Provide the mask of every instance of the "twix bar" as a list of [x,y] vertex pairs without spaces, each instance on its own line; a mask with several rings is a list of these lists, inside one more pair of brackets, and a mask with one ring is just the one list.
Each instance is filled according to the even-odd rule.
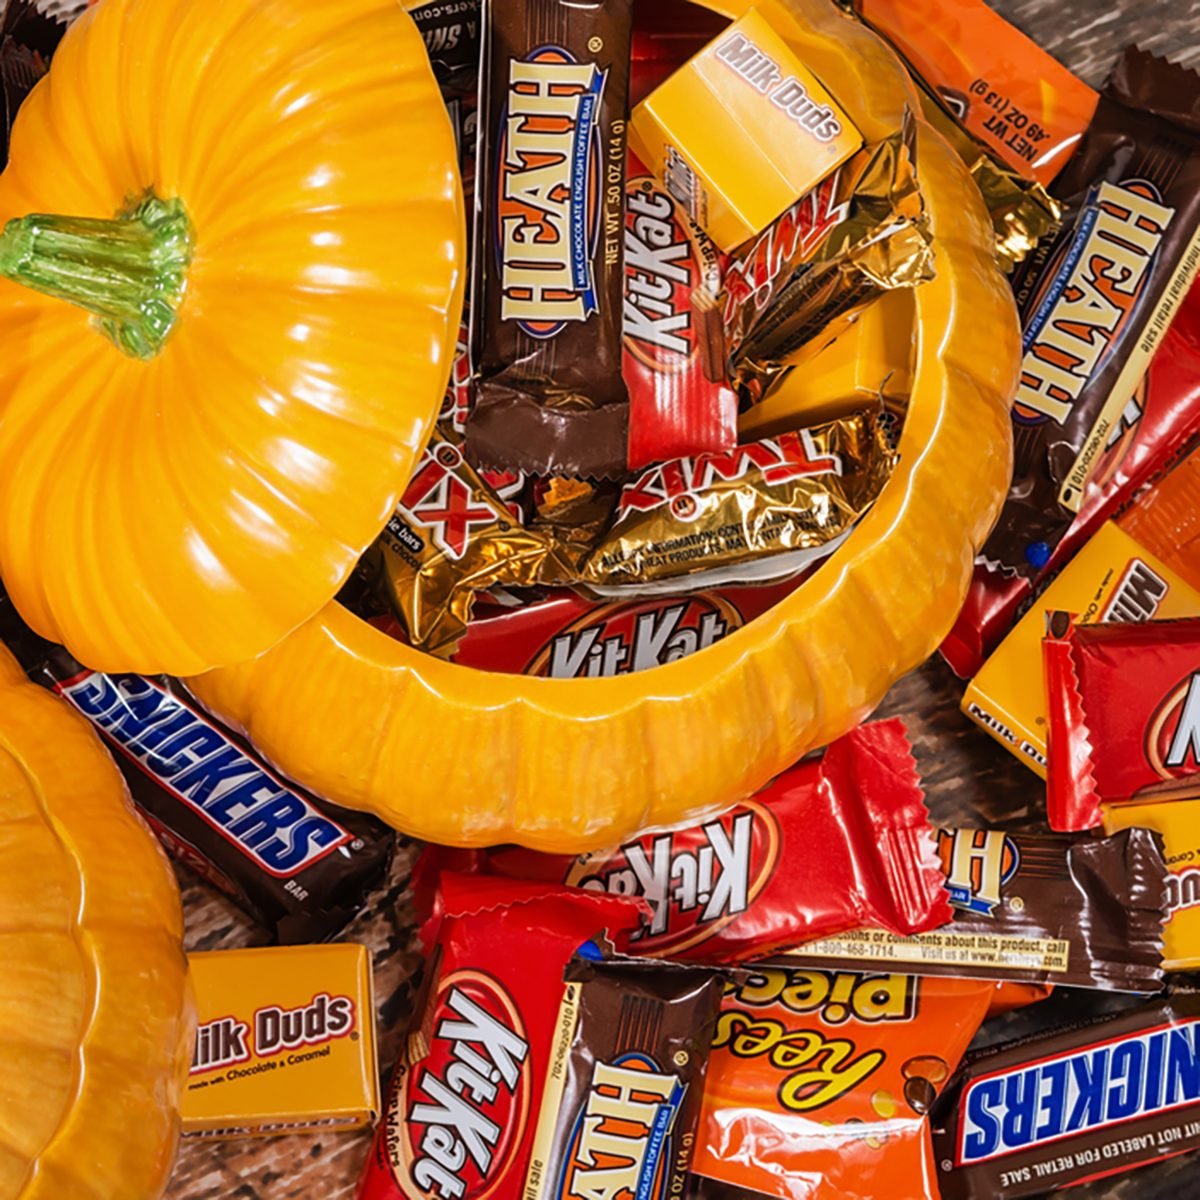
[[733,254],[725,276],[723,317],[730,371],[744,404],[760,402],[784,373],[798,365],[798,353],[820,349],[848,327],[849,319],[887,289],[916,286],[933,276],[928,219],[914,173],[916,124],[906,118],[903,128],[881,141],[864,146],[832,174],[794,202],[775,222]]

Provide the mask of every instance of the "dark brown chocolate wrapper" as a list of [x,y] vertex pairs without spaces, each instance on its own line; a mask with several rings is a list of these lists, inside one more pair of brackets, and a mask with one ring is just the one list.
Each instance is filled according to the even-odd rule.
[[328,804],[275,773],[242,738],[203,711],[177,679],[91,672],[60,647],[41,639],[21,623],[6,596],[0,592],[0,635],[33,680],[59,695],[86,718],[113,754],[139,811],[167,851],[231,899],[282,944],[305,944],[334,938],[362,907],[368,892],[386,877],[395,844],[396,833],[371,817]]
[[[702,968],[641,960],[619,959],[598,962],[579,957],[566,969],[564,994],[523,1200],[569,1200],[601,1194],[600,1184],[589,1186],[589,1173],[604,1178],[603,1194],[681,1198],[689,1171],[713,1031],[724,988],[722,976]],[[617,1185],[612,1164],[623,1162],[630,1179]],[[598,1166],[595,1154],[609,1166]],[[660,1182],[649,1186],[661,1170]]]
[[447,96],[461,96],[477,91],[480,47],[481,0],[429,0],[423,3],[410,1],[406,6],[424,41],[438,85]]
[[[630,39],[630,0],[598,0],[590,8],[564,0],[485,0],[481,74],[472,312],[472,340],[477,399],[467,426],[467,452],[475,463],[537,474],[603,478],[622,474],[627,460],[628,399],[622,377],[624,194]],[[540,248],[536,256],[518,253],[531,244]],[[524,203],[513,196],[516,187],[523,187]],[[517,121],[512,116],[517,103],[524,109]]]
[[1116,1016],[1039,1035],[969,1055],[934,1109],[933,1136],[942,1200],[1013,1200],[1057,1190],[1104,1175],[1127,1171],[1200,1146],[1200,995],[1178,993]]
[[965,829],[940,831],[939,844],[955,915],[953,923],[940,931],[903,938],[876,929],[838,936],[800,947],[782,959],[784,965],[846,970],[895,969],[917,975],[954,976],[1151,993],[1162,987],[1163,928],[1167,899],[1167,875],[1161,836],[1137,827],[1107,838]]
[[63,5],[59,16],[51,16],[41,11],[32,0],[8,0],[7,4],[0,4],[0,101],[0,170],[8,160],[9,136],[19,106],[46,71],[51,57],[67,27],[86,7],[86,0],[79,0]]
[[1014,411],[1014,483],[997,526],[982,553],[981,560],[995,568],[1032,577],[1044,566],[1080,509],[1091,473],[1110,440],[1121,432],[1123,412],[1183,300],[1200,264],[1200,135],[1188,114],[1200,101],[1200,76],[1131,49],[1114,72],[1084,138],[1052,190],[1069,212],[1056,237],[1045,239],[1016,271],[1013,281],[1025,331],[1025,359]]

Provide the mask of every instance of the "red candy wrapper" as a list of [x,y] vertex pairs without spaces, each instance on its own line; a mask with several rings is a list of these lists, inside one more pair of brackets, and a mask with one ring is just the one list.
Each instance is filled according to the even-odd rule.
[[791,579],[781,584],[728,589],[671,597],[653,597],[599,604],[568,592],[557,593],[543,601],[518,609],[496,612],[473,621],[453,660],[460,664],[495,671],[563,678],[609,676],[629,673],[667,664],[718,642],[773,606],[799,585]]
[[698,53],[729,24],[728,19],[690,0],[655,0],[635,5],[631,56],[630,99],[632,108],[663,82],[677,69]]
[[1049,756],[1047,805],[1052,828],[1079,831],[1101,825],[1101,804],[1132,800],[1163,800],[1200,793],[1200,619],[1073,625],[1065,614],[1055,614],[1043,645],[1048,695]]
[[563,973],[577,948],[606,930],[612,934],[636,921],[641,906],[627,899],[484,878],[442,875],[439,896],[440,926],[419,1009],[392,1081],[389,1099],[359,1185],[358,1200],[515,1200],[523,1191],[564,988]]
[[[803,579],[791,579],[778,584],[728,588],[676,596],[645,597],[600,604],[569,591],[550,591],[545,598],[517,608],[477,606],[465,635],[451,657],[455,663],[490,671],[558,678],[608,677],[664,665],[711,646],[772,607],[799,586]],[[390,614],[373,622],[391,636],[406,641],[405,630]]]
[[902,723],[892,720],[862,726],[833,744],[819,761],[805,761],[780,776],[767,788],[720,817],[688,829],[645,835],[616,849],[570,859],[512,847],[488,852],[481,858],[485,870],[648,900],[651,911],[641,928],[616,940],[619,948],[643,956],[735,964],[791,948],[805,940],[872,924],[905,936],[948,923],[952,915],[917,772]]
[[725,257],[666,189],[632,154],[629,159],[625,215],[625,282],[623,328],[623,375],[630,399],[628,465],[633,471],[657,462],[731,450],[737,443],[737,396],[726,383],[724,347],[719,301]]
[[979,563],[965,604],[950,634],[941,647],[941,654],[959,677],[972,677],[1033,600],[1102,524],[1122,508],[1200,434],[1200,294],[1185,304],[1143,380],[1126,407],[1105,454],[1088,485],[1088,492],[1080,511],[1037,578],[1007,577]]

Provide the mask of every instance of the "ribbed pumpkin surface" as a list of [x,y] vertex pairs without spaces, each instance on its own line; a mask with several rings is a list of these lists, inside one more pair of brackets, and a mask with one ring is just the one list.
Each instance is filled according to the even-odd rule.
[[[805,753],[841,735],[868,714],[895,680],[930,655],[947,631],[965,595],[976,550],[995,521],[1011,472],[1010,404],[1019,369],[1020,338],[1011,292],[994,260],[992,231],[978,193],[956,154],[926,125],[919,126],[918,172],[934,226],[937,278],[915,290],[917,361],[899,468],[876,504],[834,558],[772,611],[704,651],[653,671],[607,679],[555,680],[493,675],[447,664],[407,649],[333,604],[264,657],[193,681],[202,701],[243,729],[285,772],[340,803],[369,810],[411,834],[454,845],[514,842],[562,853],[615,844],[640,829],[691,820],[740,800]],[[905,107],[918,102],[897,60],[881,41],[821,0],[787,0],[808,27],[801,54],[872,140],[898,127]]]
[[26,622],[95,669],[186,674],[245,659],[267,649],[331,598],[391,513],[439,408],[460,318],[464,222],[453,135],[418,32],[396,0],[105,0],[73,25],[15,123],[10,164],[0,179],[0,222],[32,212],[110,219],[149,188],[163,201],[181,200],[194,228],[194,251],[176,326],[150,361],[127,357],[96,329],[84,309],[0,281],[0,574]]
[[8,652],[0,648],[0,1200],[150,1200],[161,1195],[171,1168],[178,1135],[178,1101],[192,1053],[194,1011],[182,947],[182,917],[177,886],[158,844],[133,811],[121,776],[95,735],[65,704],[28,681]]

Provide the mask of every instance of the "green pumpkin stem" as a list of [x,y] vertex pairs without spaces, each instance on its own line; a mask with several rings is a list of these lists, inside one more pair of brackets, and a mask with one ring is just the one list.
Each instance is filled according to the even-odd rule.
[[181,201],[164,201],[148,192],[112,220],[36,214],[10,220],[0,235],[0,275],[42,293],[68,301],[94,314],[101,331],[129,356],[147,361],[158,354],[178,318],[194,244],[193,229]]

